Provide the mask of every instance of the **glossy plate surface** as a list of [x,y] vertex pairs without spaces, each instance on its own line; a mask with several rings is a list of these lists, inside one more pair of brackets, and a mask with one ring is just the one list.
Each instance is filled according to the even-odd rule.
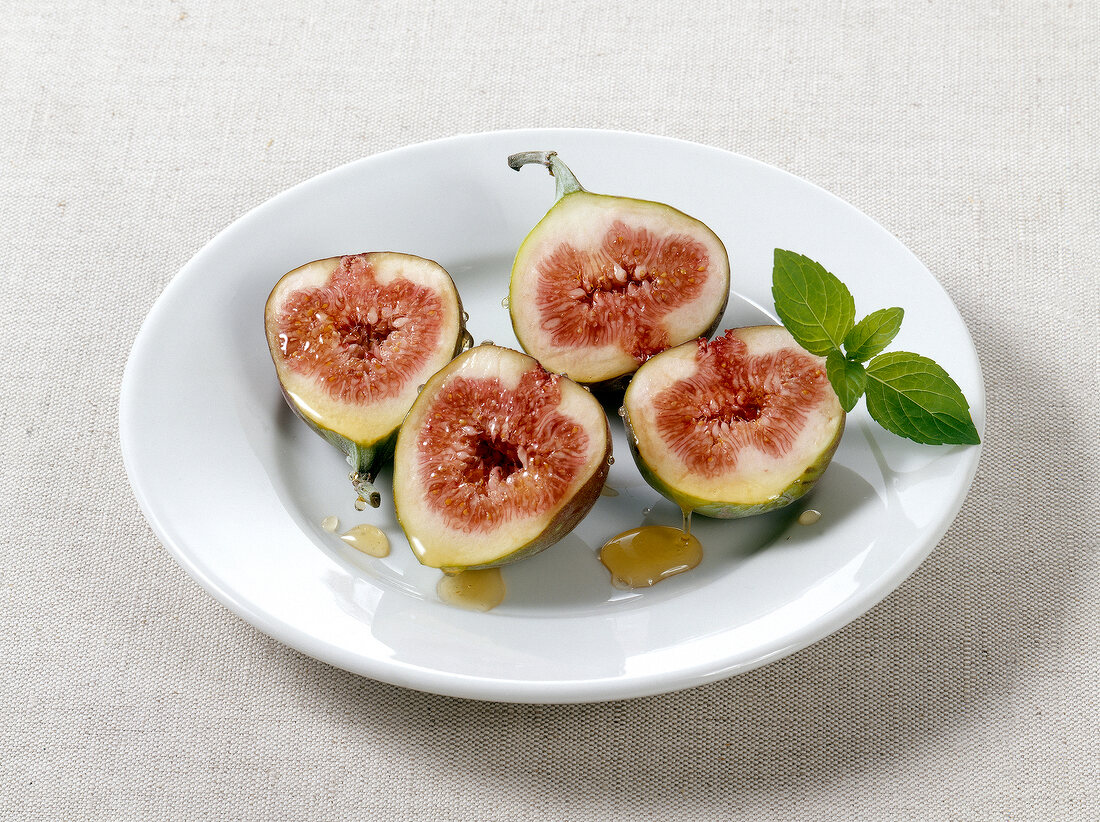
[[[505,157],[521,150],[557,150],[589,190],[666,202],[706,222],[730,251],[733,293],[721,328],[773,322],[770,283],[773,248],[790,248],[818,260],[850,286],[860,313],[900,304],[907,317],[892,350],[915,350],[940,362],[961,386],[982,432],[985,406],[979,363],[968,332],[948,296],[916,257],[877,223],[820,188],[772,167],[718,149],[646,135],[578,130],[531,130],[462,136],[376,155],[323,174],[272,199],[229,226],[185,265],[156,303],[136,339],[123,380],[119,418],[123,455],[137,499],[158,536],[186,570],[216,598],[257,628],[315,658],[380,680],[437,693],[503,701],[576,702],[660,693],[737,674],[800,649],[859,616],[897,586],[934,547],[960,508],[979,461],[979,447],[923,447],[882,432],[858,405],[832,465],[814,492],[790,508],[754,519],[726,522],[697,518],[693,527],[706,549],[701,566],[643,591],[617,591],[595,553],[607,538],[644,522],[677,525],[680,512],[643,483],[629,455],[619,418],[612,419],[616,460],[607,483],[618,495],[604,497],[577,530],[545,553],[504,569],[508,599],[488,614],[443,605],[434,591],[440,573],[417,565],[394,519],[388,472],[380,477],[384,507],[357,513],[342,457],[292,416],[281,397],[265,342],[262,314],[269,291],[282,274],[310,260],[372,250],[403,251],[436,260],[452,273],[461,293],[475,340],[516,346],[504,301],[514,251],[553,201],[554,181],[538,166],[511,171]],[[340,517],[340,531],[365,521],[384,528],[394,549],[385,560],[362,555],[320,527],[330,514]],[[796,516],[810,506],[823,512],[816,525],[798,525]]]

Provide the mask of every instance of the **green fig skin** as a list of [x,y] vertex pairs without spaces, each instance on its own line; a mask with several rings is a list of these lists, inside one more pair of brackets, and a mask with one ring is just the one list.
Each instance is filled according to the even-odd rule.
[[632,456],[644,480],[661,495],[677,504],[682,511],[719,519],[734,519],[758,515],[784,507],[798,500],[811,490],[824,473],[841,441],[845,425],[842,421],[833,440],[815,461],[806,468],[805,472],[780,493],[762,502],[749,503],[734,501],[712,501],[700,499],[683,493],[665,483],[641,456],[628,414],[624,418],[628,441]]

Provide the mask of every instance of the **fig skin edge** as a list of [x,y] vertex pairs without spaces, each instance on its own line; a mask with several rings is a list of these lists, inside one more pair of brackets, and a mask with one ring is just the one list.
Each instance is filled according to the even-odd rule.
[[[543,165],[555,180],[555,199],[546,213],[527,235],[517,250],[515,259],[519,260],[526,245],[533,238],[565,197],[572,194],[581,193],[594,197],[633,201],[659,207],[671,213],[696,223],[708,232],[722,250],[726,263],[726,286],[721,304],[716,307],[713,319],[709,326],[701,330],[697,336],[710,339],[718,328],[728,305],[730,276],[727,251],[720,237],[701,221],[665,203],[655,201],[593,193],[584,188],[570,169],[558,156],[557,151],[528,151],[510,155],[507,160],[509,167],[516,171],[529,164]],[[575,380],[578,384],[588,387],[602,403],[616,403],[620,401],[631,378],[641,363],[636,363],[633,368],[597,381]],[[514,333],[524,351],[539,359],[530,349],[524,340],[525,334],[517,325],[514,312],[509,311]],[[509,290],[509,301],[519,300],[521,295],[513,293],[516,282],[514,264]]]
[[[510,564],[541,552],[558,542],[574,529],[598,501],[610,470],[610,459],[612,455],[612,436],[606,413],[602,413],[605,447],[601,458],[591,476],[561,508],[548,520],[545,526],[535,538],[490,562],[468,565],[446,565],[434,566],[447,573],[494,568]],[[431,377],[419,396],[431,396],[447,378],[448,365]],[[395,504],[396,519],[410,545],[413,539],[399,505]],[[402,443],[405,437],[415,437],[418,433],[402,425],[394,440]],[[561,376],[562,380],[576,383],[567,377]],[[398,495],[395,488],[393,495],[396,504]],[[397,475],[395,466],[395,487],[397,483]]]
[[[358,442],[322,425],[302,412],[279,379],[280,392],[293,413],[313,431],[345,455],[348,465],[352,468],[347,476],[359,498],[373,508],[381,507],[381,495],[374,485],[378,471],[393,455],[401,422],[386,434],[371,442]],[[473,340],[466,328],[461,297],[452,279],[451,287],[458,311],[458,333],[451,359],[471,347]],[[272,289],[265,304],[265,322],[271,315],[272,303],[282,279],[312,263],[306,263],[283,275]],[[278,356],[265,327],[265,335],[269,342],[269,352],[274,365],[278,365]],[[370,252],[386,254],[398,254],[405,257],[416,257],[403,252]],[[445,271],[437,261],[418,258],[438,266]]]

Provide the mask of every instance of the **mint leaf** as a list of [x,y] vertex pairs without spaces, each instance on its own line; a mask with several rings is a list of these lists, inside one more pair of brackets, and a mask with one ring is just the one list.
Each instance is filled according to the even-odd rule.
[[774,254],[773,283],[772,291],[777,313],[784,325],[801,346],[815,355],[823,356],[834,350],[839,350],[855,319],[854,299],[844,284],[817,262],[794,252],[776,249]]
[[893,352],[876,356],[866,367],[866,398],[868,410],[872,418],[889,431],[920,443],[929,444],[978,444],[980,439],[969,412],[969,406],[959,387],[944,370],[932,360],[910,352]]
[[848,358],[860,362],[865,362],[883,351],[899,331],[904,314],[903,309],[895,307],[875,311],[863,318],[848,332],[843,341]]
[[866,375],[864,367],[859,363],[848,359],[838,350],[829,351],[826,360],[826,374],[838,397],[845,412],[850,412],[863,394],[866,386]]

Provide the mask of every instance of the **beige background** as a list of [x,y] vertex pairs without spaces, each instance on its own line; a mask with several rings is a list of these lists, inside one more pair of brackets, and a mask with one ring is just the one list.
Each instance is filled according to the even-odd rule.
[[[0,817],[7,819],[505,820],[708,819],[1095,819],[1100,813],[1100,572],[1097,507],[1098,261],[1100,249],[1100,5],[1093,2],[697,2],[689,13],[673,3],[403,3],[47,2],[9,0],[0,4],[0,540]],[[289,185],[360,156],[440,136],[522,126],[608,127],[670,135],[745,153],[821,184],[878,220],[916,251],[956,301],[977,343],[988,384],[987,444],[974,488],[956,523],[914,577],[862,619],[801,653],[736,679],[652,699],[569,707],[482,704],[421,694],[358,678],[287,650],[230,614],[192,582],[158,544],[131,498],[117,443],[117,397],[125,358],[142,319],[173,274],[220,228]]]

